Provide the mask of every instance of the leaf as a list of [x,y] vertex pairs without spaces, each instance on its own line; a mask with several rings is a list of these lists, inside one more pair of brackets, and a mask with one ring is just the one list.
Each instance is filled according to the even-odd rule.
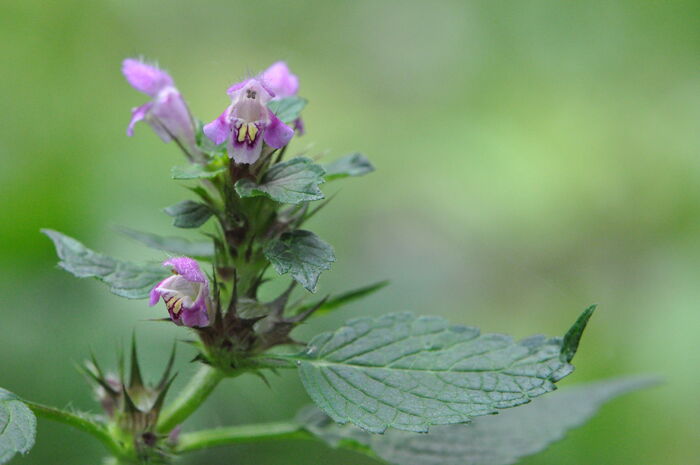
[[299,118],[301,112],[308,102],[306,99],[294,96],[270,101],[267,105],[270,110],[283,122],[286,124],[290,124]]
[[156,234],[134,230],[122,227],[117,229],[122,233],[137,241],[142,243],[149,247],[178,255],[183,255],[191,257],[206,258],[212,257],[215,253],[213,242],[209,241],[193,242],[180,237],[162,236]]
[[313,315],[318,315],[326,313],[372,294],[380,290],[388,285],[390,281],[386,280],[349,291],[333,296],[326,300],[323,304],[319,305],[320,302],[317,302],[299,307],[293,312],[296,314],[300,314],[314,307],[319,306]]
[[561,356],[562,361],[569,363],[571,361],[577,351],[580,340],[584,330],[590,318],[594,312],[597,306],[596,305],[592,305],[585,310],[579,317],[566,334],[563,339],[562,345]]
[[369,160],[362,153],[353,153],[340,158],[330,163],[323,165],[327,175],[325,177],[327,181],[344,178],[350,176],[361,176],[374,171],[375,169]]
[[147,298],[151,288],[161,281],[171,273],[159,264],[138,264],[120,260],[95,252],[76,240],[54,230],[44,229],[41,231],[53,241],[60,259],[59,266],[77,277],[94,277],[110,286],[110,291],[117,295],[132,299]]
[[174,166],[171,171],[171,175],[173,179],[179,180],[202,179],[212,178],[227,170],[226,166],[213,167],[200,165],[201,164],[190,164],[183,166]]
[[322,271],[330,269],[331,263],[335,261],[335,255],[332,247],[313,233],[305,230],[297,230],[283,234],[278,238],[267,243],[263,250],[266,257],[271,263],[279,274],[290,273],[294,279],[310,292],[314,292],[320,275]]
[[164,209],[165,213],[175,218],[173,222],[174,226],[182,228],[196,228],[204,224],[213,214],[213,213],[210,207],[204,204],[190,200],[186,200]]
[[561,359],[562,339],[536,336],[517,342],[508,336],[500,334],[481,334],[477,328],[456,325],[451,327],[444,318],[398,313],[376,318],[361,318],[352,320],[336,331],[323,333],[313,338],[305,351],[297,357],[302,382],[315,403],[339,424],[350,422],[370,432],[383,433],[388,427],[415,432],[427,432],[431,425],[462,423],[470,421],[472,417],[496,413],[500,409],[514,407],[555,389],[554,383],[572,372],[574,367]]
[[389,430],[385,435],[372,435],[353,426],[335,424],[327,416],[317,409],[304,409],[298,418],[307,430],[334,447],[350,447],[361,452],[372,451],[383,460],[396,465],[509,465],[517,462],[520,458],[540,452],[552,443],[563,439],[567,431],[579,426],[591,418],[603,404],[621,395],[650,386],[658,382],[655,377],[623,377],[565,388],[518,408],[506,411],[498,415],[477,418],[470,424],[437,426],[426,435]]
[[6,463],[17,453],[27,454],[34,445],[36,433],[36,419],[32,411],[15,395],[10,392],[0,388],[0,464]]
[[236,192],[243,198],[249,197],[264,196],[281,203],[297,204],[302,202],[317,200],[325,197],[318,186],[325,181],[323,177],[325,172],[322,167],[313,163],[308,157],[297,157],[287,161],[273,165],[265,174],[259,184],[249,179],[240,179],[235,186]]

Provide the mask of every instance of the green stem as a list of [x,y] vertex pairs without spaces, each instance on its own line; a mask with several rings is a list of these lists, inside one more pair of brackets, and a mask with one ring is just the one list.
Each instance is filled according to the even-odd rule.
[[208,397],[219,383],[225,376],[220,370],[204,364],[197,373],[192,378],[184,389],[175,400],[160,415],[156,430],[160,433],[168,433],[178,425],[186,420]]
[[79,415],[55,408],[24,400],[22,401],[38,416],[62,423],[63,423],[90,434],[99,440],[116,456],[124,456],[124,450],[122,446],[112,437],[104,426]]
[[227,427],[201,431],[181,435],[176,449],[176,453],[184,453],[219,446],[249,442],[257,442],[267,440],[300,439],[315,439],[315,437],[296,424],[288,422],[276,422],[274,423],[267,423]]

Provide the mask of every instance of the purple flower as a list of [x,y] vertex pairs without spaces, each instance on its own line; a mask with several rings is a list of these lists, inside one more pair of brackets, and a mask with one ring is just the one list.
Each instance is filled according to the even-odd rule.
[[281,98],[293,96],[298,92],[299,86],[298,76],[292,74],[286,63],[282,61],[278,61],[270,66],[270,67],[261,74],[261,79],[265,84],[269,88],[274,92],[276,98]]
[[127,129],[127,135],[132,136],[135,123],[144,119],[165,143],[174,139],[181,144],[191,157],[196,152],[195,133],[194,124],[188,108],[179,91],[175,88],[174,83],[169,74],[164,71],[135,59],[124,59],[122,66],[122,71],[128,82],[136,89],[152,97],[152,101],[132,109],[132,117]]
[[[262,73],[261,78],[265,85],[271,89],[275,94],[275,98],[282,98],[295,96],[299,89],[299,81],[297,76],[291,72],[286,63],[282,61],[274,62],[267,70]],[[304,135],[304,125],[301,118],[297,118],[294,124],[294,128],[300,135]]]
[[161,297],[165,303],[173,323],[190,327],[204,327],[209,325],[209,284],[206,277],[195,260],[187,257],[180,257],[167,260],[162,264],[173,268],[174,274],[159,283],[150,292],[150,306],[155,305]]
[[267,103],[276,95],[264,82],[257,78],[251,78],[230,87],[227,92],[232,100],[231,105],[215,120],[204,126],[203,131],[214,143],[219,144],[226,142],[228,154],[236,163],[245,164],[251,164],[259,159],[262,149],[262,141],[274,148],[283,148],[291,139],[295,131],[283,123],[267,107]]

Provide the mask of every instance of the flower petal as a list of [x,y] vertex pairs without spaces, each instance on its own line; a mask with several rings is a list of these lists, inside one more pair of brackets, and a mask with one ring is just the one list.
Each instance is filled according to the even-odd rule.
[[203,127],[203,133],[217,145],[223,143],[230,135],[232,131],[232,126],[229,120],[228,116],[231,110],[230,106],[216,119]]
[[180,315],[180,319],[185,326],[192,327],[205,327],[209,325],[209,316],[206,307],[195,306],[191,308],[183,308],[183,309]]
[[159,91],[168,86],[174,86],[173,81],[169,74],[153,66],[146,64],[139,60],[129,58],[124,60],[122,64],[122,71],[127,80],[134,88],[151,96],[155,97]]
[[191,147],[195,147],[195,140],[194,125],[188,108],[180,93],[173,87],[169,87],[162,90],[154,101],[150,116],[156,119],[159,124],[164,128],[164,132],[177,138],[177,139]]
[[228,95],[233,97],[236,93],[245,87],[252,79],[247,79],[245,80],[234,84],[227,89],[227,93]]
[[278,61],[270,66],[269,68],[262,73],[261,80],[275,93],[277,97],[287,97],[295,95],[298,91],[299,87],[299,81],[297,76],[292,74],[286,63],[282,61]]
[[275,93],[271,87],[267,85],[267,83],[256,78],[250,78],[233,85],[227,89],[227,94],[235,101],[243,89],[250,87],[265,93],[261,96],[265,102],[271,98],[276,97]]
[[132,109],[132,115],[126,132],[129,137],[133,136],[134,132],[134,125],[139,121],[143,120],[153,105],[152,102],[148,102],[148,103]]
[[188,257],[176,257],[165,261],[162,265],[172,267],[176,273],[182,276],[187,280],[193,282],[208,283],[206,276],[201,270],[198,263],[194,260]]
[[[157,304],[162,294],[158,289],[163,283],[165,280],[159,283],[150,291],[149,298],[149,306],[153,306]],[[170,278],[165,278],[168,279]]]
[[[250,164],[254,163],[259,159],[262,149],[262,141],[264,139],[258,135],[252,143],[245,142],[239,143],[236,139],[235,133],[229,140],[227,147],[229,157],[239,164]],[[263,136],[264,138],[264,130],[263,132]]]
[[270,121],[265,130],[263,136],[266,143],[272,147],[277,148],[281,148],[288,144],[294,134],[294,130],[285,124],[275,116],[273,112],[268,110]]

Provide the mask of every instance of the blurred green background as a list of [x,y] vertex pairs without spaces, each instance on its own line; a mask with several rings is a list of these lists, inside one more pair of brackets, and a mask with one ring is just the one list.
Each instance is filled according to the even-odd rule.
[[[315,219],[312,228],[335,246],[339,262],[321,279],[321,294],[389,278],[393,284],[375,297],[309,323],[299,333],[300,338],[336,326],[349,317],[401,310],[445,316],[454,321],[523,337],[537,332],[560,336],[587,304],[600,303],[577,359],[578,370],[563,385],[626,373],[652,372],[664,375],[665,385],[618,400],[562,442],[523,464],[700,464],[700,374],[700,67],[700,3],[692,2],[590,1],[586,2],[256,1],[62,1],[4,0],[0,5],[0,50],[5,61],[0,74],[0,143],[2,200],[0,230],[0,385],[36,401],[96,410],[85,382],[72,366],[93,348],[105,365],[115,365],[115,347],[126,342],[135,324],[146,364],[155,369],[164,363],[173,338],[186,338],[185,330],[146,321],[165,311],[115,297],[95,281],[80,281],[57,269],[53,246],[37,230],[47,226],[77,237],[95,249],[130,259],[164,258],[116,234],[116,224],[172,235],[170,220],[160,209],[189,196],[183,186],[169,179],[170,166],[184,162],[175,147],[163,145],[145,124],[137,127],[134,139],[124,135],[132,107],[147,101],[124,82],[119,70],[122,58],[143,55],[170,71],[194,112],[203,120],[213,120],[227,104],[226,86],[283,58],[301,78],[301,94],[311,101],[305,113],[308,134],[295,140],[292,148],[337,156],[356,150],[366,153],[378,168],[374,175],[327,186],[327,192],[341,190],[332,207]],[[268,388],[251,376],[226,382],[186,428],[286,419],[308,401],[294,373],[285,373]],[[267,443],[192,454],[183,464],[371,464],[371,459],[309,443]],[[15,464],[96,464],[105,451],[82,434],[41,420],[37,446],[29,456],[15,459]],[[192,370],[189,348],[180,345],[180,387]]]

